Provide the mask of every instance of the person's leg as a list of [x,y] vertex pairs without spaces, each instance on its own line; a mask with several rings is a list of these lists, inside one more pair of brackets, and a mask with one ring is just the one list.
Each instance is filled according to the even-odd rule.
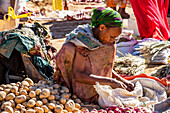
[[117,4],[121,1],[119,0],[106,0],[106,4],[108,8],[109,7],[116,11],[117,11],[116,8]]
[[130,16],[129,14],[125,12],[126,4],[127,4],[127,0],[121,0],[120,6],[118,11],[122,17],[123,19],[127,19],[131,17]]

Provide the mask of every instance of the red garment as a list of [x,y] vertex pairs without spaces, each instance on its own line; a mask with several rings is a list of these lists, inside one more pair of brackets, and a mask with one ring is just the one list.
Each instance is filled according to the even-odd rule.
[[168,80],[164,78],[160,79],[156,77],[152,76],[149,76],[145,74],[139,74],[141,75],[129,76],[121,75],[124,79],[128,80],[132,80],[136,78],[149,78],[157,81],[161,83],[165,86],[170,86],[170,81],[168,81]]
[[138,28],[141,38],[151,38],[151,37],[156,39],[163,40],[168,40],[169,36],[170,37],[168,21],[167,20],[167,16],[169,4],[169,0],[130,0],[134,13],[136,17]]

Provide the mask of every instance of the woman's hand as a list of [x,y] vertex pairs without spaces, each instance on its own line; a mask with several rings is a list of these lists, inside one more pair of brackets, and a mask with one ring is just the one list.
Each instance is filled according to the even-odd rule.
[[109,85],[114,89],[117,88],[127,89],[127,85],[122,82],[115,79],[111,79],[111,81]]
[[128,81],[124,82],[124,83],[127,87],[128,92],[129,91],[133,91],[134,89],[134,84]]

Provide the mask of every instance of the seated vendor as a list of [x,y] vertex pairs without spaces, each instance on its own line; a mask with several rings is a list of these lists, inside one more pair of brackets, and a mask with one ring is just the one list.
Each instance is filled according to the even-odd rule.
[[55,82],[68,87],[73,94],[77,95],[80,99],[85,100],[89,102],[97,102],[98,99],[98,95],[93,86],[98,82],[103,85],[109,85],[113,88],[121,88],[129,90],[133,90],[133,84],[130,82],[124,79],[114,72],[113,69],[115,59],[116,51],[116,41],[117,37],[121,34],[122,30],[123,22],[122,24],[122,19],[119,13],[111,9],[107,9],[103,7],[93,8],[92,15],[91,26],[87,24],[85,25],[80,25],[68,35],[68,37],[60,50],[57,55],[56,60],[57,68],[56,66],[56,71],[53,77]]

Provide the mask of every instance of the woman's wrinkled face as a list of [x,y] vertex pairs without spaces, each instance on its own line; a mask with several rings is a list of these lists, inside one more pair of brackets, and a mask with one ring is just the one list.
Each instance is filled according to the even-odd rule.
[[106,26],[102,24],[101,26],[100,24],[99,31],[100,29],[99,36],[99,41],[103,44],[108,45],[113,44],[114,40],[115,42],[115,38],[117,38],[122,32],[122,28],[118,27],[106,27]]

